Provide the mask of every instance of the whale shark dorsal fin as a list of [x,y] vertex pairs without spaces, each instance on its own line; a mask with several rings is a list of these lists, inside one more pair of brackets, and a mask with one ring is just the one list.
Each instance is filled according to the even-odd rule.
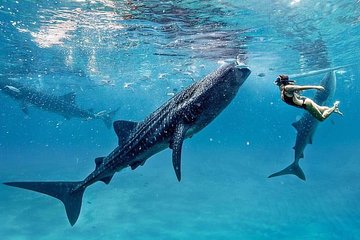
[[301,124],[300,120],[298,121],[297,121],[293,123],[292,124],[293,127],[299,132],[301,129]]
[[308,144],[312,144],[313,142],[313,140],[314,132],[313,132],[309,135],[308,140]]
[[120,145],[125,142],[126,142],[131,133],[135,130],[138,125],[138,123],[137,122],[121,120],[120,120],[113,122],[113,126],[116,134],[117,134],[119,142],[119,146]]
[[75,92],[71,92],[67,94],[60,96],[64,99],[63,100],[71,103],[75,103],[76,94]]

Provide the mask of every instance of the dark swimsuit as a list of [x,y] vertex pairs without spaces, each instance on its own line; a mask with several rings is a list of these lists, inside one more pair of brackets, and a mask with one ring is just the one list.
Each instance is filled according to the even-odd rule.
[[281,94],[282,94],[282,97],[283,101],[292,106],[294,106],[300,108],[306,109],[306,105],[305,102],[306,98],[305,98],[300,99],[304,101],[303,102],[301,106],[296,104],[293,99],[294,96],[292,97],[287,96],[284,92],[284,89]]

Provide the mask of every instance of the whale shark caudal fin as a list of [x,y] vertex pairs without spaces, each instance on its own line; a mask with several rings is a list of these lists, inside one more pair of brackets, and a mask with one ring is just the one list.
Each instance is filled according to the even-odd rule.
[[111,128],[113,124],[113,119],[116,113],[120,108],[118,108],[113,111],[106,113],[103,114],[99,116],[103,121],[105,125],[108,129],[112,129]]
[[65,207],[68,219],[72,227],[76,222],[80,213],[82,203],[82,199],[85,188],[80,188],[74,192],[73,190],[80,182],[6,182],[5,185],[21,188],[38,192],[51,196],[58,199],[63,202]]
[[300,167],[298,163],[295,162],[293,163],[284,169],[280,171],[270,175],[268,178],[270,178],[283,175],[291,174],[295,175],[301,179],[305,181],[306,179],[304,173]]

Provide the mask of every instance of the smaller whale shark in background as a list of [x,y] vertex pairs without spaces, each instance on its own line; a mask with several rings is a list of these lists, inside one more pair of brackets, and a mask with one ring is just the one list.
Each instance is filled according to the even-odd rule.
[[5,94],[20,102],[20,106],[22,111],[26,114],[28,114],[28,106],[31,105],[47,111],[57,113],[65,117],[66,120],[73,118],[79,118],[87,120],[96,119],[102,119],[107,128],[111,128],[112,124],[112,119],[115,114],[117,110],[111,112],[103,111],[98,113],[94,113],[92,109],[86,110],[82,109],[77,106],[75,102],[76,94],[73,92],[60,96],[50,95],[24,86],[15,81],[7,79],[0,79],[0,92]]
[[200,131],[216,118],[230,103],[236,95],[239,89],[251,73],[249,69],[236,63],[222,65],[217,71],[210,74],[203,79],[194,83],[174,96],[151,114],[142,122],[134,122],[122,120],[114,122],[114,129],[118,137],[118,145],[108,156],[95,158],[95,170],[88,175],[84,180],[72,182],[7,182],[6,185],[31,190],[52,196],[62,201],[65,207],[70,224],[74,225],[78,218],[81,209],[83,193],[87,187],[99,181],[109,184],[114,174],[123,169],[129,167],[133,170],[140,166],[144,165],[145,161],[155,154],[167,148],[171,148],[173,165],[178,181],[181,179],[181,154],[183,141]]
[[[305,181],[306,180],[305,175],[299,165],[299,160],[304,157],[304,151],[307,144],[312,144],[314,134],[317,128],[319,121],[309,113],[305,112],[301,118],[301,119],[291,125],[296,129],[297,133],[295,146],[293,148],[295,152],[295,158],[293,163],[284,169],[269,176],[269,178],[289,174],[293,174]],[[336,87],[336,79],[335,72],[331,71],[325,75],[320,84],[326,89],[323,91],[317,91],[313,99],[318,105],[324,105],[328,99],[334,95]]]

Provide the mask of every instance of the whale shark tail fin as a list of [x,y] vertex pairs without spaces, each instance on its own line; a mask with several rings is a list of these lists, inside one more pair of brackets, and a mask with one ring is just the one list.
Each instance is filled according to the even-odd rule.
[[284,169],[278,172],[272,174],[268,177],[270,178],[283,175],[291,174],[295,175],[301,179],[305,181],[306,180],[305,175],[303,171],[297,162],[293,162],[293,163]]
[[113,119],[115,115],[120,108],[118,108],[113,111],[109,112],[105,112],[97,117],[100,117],[102,119],[105,125],[108,129],[111,129],[113,125]]
[[67,215],[69,221],[72,227],[76,222],[80,213],[82,203],[82,199],[85,188],[81,188],[74,190],[77,185],[82,182],[6,182],[5,185],[21,188],[38,192],[51,196],[58,199],[63,202]]

